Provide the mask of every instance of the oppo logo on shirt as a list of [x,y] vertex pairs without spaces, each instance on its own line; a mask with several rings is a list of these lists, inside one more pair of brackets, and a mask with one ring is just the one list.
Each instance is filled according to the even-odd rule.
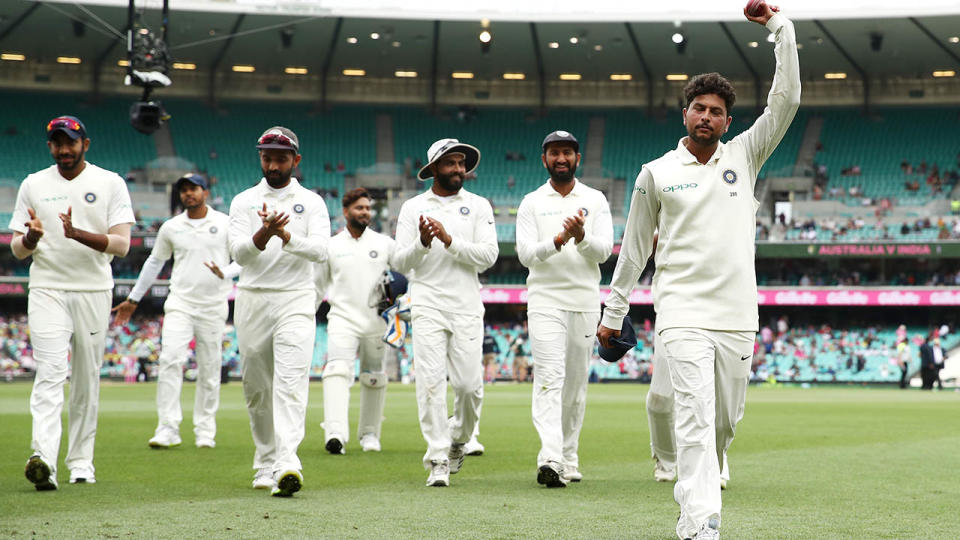
[[694,189],[698,187],[698,183],[688,183],[686,184],[678,184],[670,186],[665,187],[661,190],[664,192],[668,192],[668,193]]

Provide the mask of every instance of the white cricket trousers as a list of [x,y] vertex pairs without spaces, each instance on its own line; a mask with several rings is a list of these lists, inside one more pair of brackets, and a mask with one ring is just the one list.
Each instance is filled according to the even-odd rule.
[[55,478],[62,432],[61,416],[64,400],[64,385],[69,374],[70,382],[68,417],[68,448],[65,463],[69,470],[95,474],[93,462],[98,410],[100,368],[102,364],[106,331],[108,327],[112,295],[112,291],[68,291],[31,287],[28,294],[28,318],[31,344],[37,369],[30,399],[32,419],[32,436],[31,447],[50,467]]
[[[482,315],[467,315],[448,312],[422,306],[413,306],[411,310],[416,390],[421,431],[427,444],[427,450],[423,458],[424,467],[429,470],[432,460],[446,461],[452,442],[463,443],[468,442],[479,419],[483,393],[482,340],[483,334]],[[454,411],[449,424],[446,397],[448,376],[454,395]]]
[[165,301],[160,355],[158,360],[157,397],[158,424],[156,434],[167,428],[178,432],[182,420],[181,395],[183,380],[183,369],[188,357],[190,341],[195,338],[195,358],[197,366],[197,376],[193,415],[194,434],[196,438],[216,439],[216,413],[218,409],[222,359],[222,339],[229,308],[226,301],[214,306],[198,308],[172,296]]
[[733,439],[736,426],[743,416],[745,399],[756,332],[744,331],[715,331],[693,328],[669,328],[662,331],[662,341],[674,389],[678,476],[674,489],[674,497],[682,509],[676,531],[679,538],[693,537],[712,516],[720,520],[721,506],[720,475],[723,458]]
[[676,469],[676,448],[674,406],[674,391],[660,333],[655,333],[654,342],[654,353],[652,357],[653,372],[649,390],[645,400],[648,419],[650,438],[651,456],[659,460],[666,469]]
[[532,407],[533,422],[541,440],[541,449],[537,457],[538,468],[551,460],[567,466],[579,467],[578,452],[578,443],[585,411],[589,362],[595,343],[595,338],[600,316],[599,312],[577,312],[560,310],[528,312],[528,325],[534,368]]
[[368,433],[373,433],[379,440],[385,402],[386,382],[387,378],[384,369],[385,344],[382,339],[383,332],[373,335],[362,336],[347,332],[329,332],[328,337],[328,359],[323,371],[323,392],[325,441],[337,436],[344,444],[348,441],[349,423],[348,419],[350,388],[354,380],[356,358],[360,360],[361,380],[364,372],[378,378],[378,384],[373,386],[368,385],[369,379],[361,381],[361,406],[357,433],[359,438]]
[[255,446],[253,469],[269,468],[276,472],[302,469],[296,449],[304,438],[306,409],[309,386],[309,369],[312,359],[316,328],[315,321],[315,295],[314,290],[282,291],[239,289],[235,303],[235,321],[242,364],[243,387]]

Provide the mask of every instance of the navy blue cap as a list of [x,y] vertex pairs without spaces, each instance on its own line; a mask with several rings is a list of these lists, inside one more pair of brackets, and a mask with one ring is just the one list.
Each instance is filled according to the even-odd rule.
[[579,152],[579,143],[575,136],[571,133],[563,130],[557,130],[548,134],[543,141],[542,146],[543,152],[545,152],[549,144],[556,143],[565,143],[573,147],[575,152]]
[[181,186],[184,182],[188,182],[198,186],[205,190],[209,189],[209,186],[207,178],[197,173],[190,173],[181,177],[175,184],[174,188],[176,192],[179,192]]
[[77,118],[73,116],[59,116],[49,121],[46,128],[47,138],[49,141],[55,133],[62,132],[69,136],[73,140],[86,138],[86,132],[84,124]]
[[626,353],[637,345],[636,333],[633,327],[632,322],[629,316],[625,316],[623,320],[620,336],[609,338],[610,347],[606,348],[601,345],[599,348],[599,354],[602,359],[611,363],[618,362]]

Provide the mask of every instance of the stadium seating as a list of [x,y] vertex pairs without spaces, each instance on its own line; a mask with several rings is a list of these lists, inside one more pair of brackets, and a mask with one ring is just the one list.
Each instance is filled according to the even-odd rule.
[[19,182],[28,174],[52,165],[53,161],[45,145],[45,127],[49,120],[60,115],[72,115],[82,119],[92,143],[86,159],[101,167],[125,175],[130,169],[142,166],[155,157],[155,148],[152,138],[135,132],[129,124],[128,111],[133,98],[112,97],[106,98],[96,105],[88,104],[87,96],[74,94],[1,91],[0,100],[4,105],[0,112],[0,155],[4,155],[4,167],[0,174],[0,178]]
[[[816,155],[816,162],[827,167],[829,178],[826,188],[827,194],[832,187],[843,188],[843,195],[838,199],[850,205],[860,206],[864,197],[874,199],[891,198],[899,205],[923,205],[931,199],[931,191],[926,182],[926,176],[918,173],[908,176],[899,167],[904,160],[916,167],[925,160],[929,169],[938,164],[941,174],[958,168],[957,160],[956,127],[957,114],[955,109],[910,107],[873,109],[871,117],[865,118],[859,109],[826,109],[817,112],[825,118],[820,138],[823,147]],[[863,170],[859,176],[841,176],[841,170],[857,165]],[[917,180],[921,189],[915,193],[904,188],[906,180]],[[863,197],[849,197],[849,188],[857,185],[862,191]],[[943,186],[943,193],[948,193],[954,184],[949,183]]]

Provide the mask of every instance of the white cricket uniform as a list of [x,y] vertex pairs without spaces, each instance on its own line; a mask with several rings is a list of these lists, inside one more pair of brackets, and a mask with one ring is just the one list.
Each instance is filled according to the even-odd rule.
[[[170,293],[164,304],[164,315],[157,381],[157,407],[158,415],[157,436],[166,428],[178,432],[182,417],[180,398],[183,381],[183,368],[188,358],[190,341],[195,338],[196,363],[198,372],[193,417],[195,438],[214,439],[216,434],[216,413],[218,408],[222,357],[222,337],[229,308],[227,299],[234,285],[229,271],[228,216],[207,206],[206,217],[191,220],[185,211],[165,222],[159,229],[154,246],[129,296],[133,300],[139,302],[154,282],[164,263],[172,256],[174,260],[170,283]],[[217,277],[204,264],[212,261],[225,272],[224,280]]]
[[[395,257],[396,269],[407,276],[409,285],[418,407],[421,429],[428,447],[423,459],[425,469],[430,469],[432,460],[447,461],[451,442],[467,443],[479,418],[483,392],[482,343],[484,307],[481,300],[478,274],[494,264],[499,251],[492,207],[485,198],[461,189],[457,194],[443,198],[429,190],[404,202],[398,218],[396,237],[397,250]],[[436,238],[425,248],[420,241],[419,220],[420,215],[438,220],[452,238],[449,248]],[[450,424],[447,417],[446,383],[448,376],[454,391],[454,411]]]
[[[613,244],[613,228],[609,205],[603,193],[576,180],[572,190],[565,197],[556,191],[549,181],[523,198],[517,213],[516,246],[520,262],[528,268],[528,326],[534,363],[532,410],[533,421],[541,440],[541,449],[537,457],[538,467],[552,461],[565,466],[579,468],[578,443],[585,410],[589,361],[594,347],[596,330],[600,315],[600,264],[610,256]],[[584,239],[578,243],[572,238],[557,251],[553,238],[563,230],[563,220],[579,213],[584,214]]]
[[[316,331],[314,264],[326,261],[330,230],[330,223],[325,202],[319,195],[301,186],[294,177],[281,189],[272,189],[265,180],[237,195],[232,201],[229,216],[229,239],[231,256],[242,266],[235,303],[235,323],[242,362],[243,385],[255,446],[254,469],[270,469],[277,473],[302,468],[296,451],[304,436],[309,377]],[[285,246],[279,237],[270,237],[263,252],[253,244],[253,235],[263,225],[258,213],[265,202],[269,212],[284,212],[292,218],[285,228],[292,236]]]
[[20,186],[9,229],[26,234],[29,208],[34,210],[44,229],[30,265],[28,312],[31,342],[37,367],[30,403],[33,421],[31,447],[50,467],[55,478],[60,447],[64,384],[69,374],[71,384],[68,420],[69,440],[65,464],[79,476],[94,476],[94,445],[97,423],[100,369],[112,298],[113,279],[110,262],[114,256],[97,251],[64,236],[62,222],[57,215],[72,207],[72,224],[78,229],[106,235],[111,227],[122,224],[133,224],[135,219],[125,181],[118,175],[87,162],[83,171],[72,180],[63,179],[55,165],[27,176]]
[[330,239],[328,260],[318,266],[317,282],[319,294],[329,287],[328,340],[328,358],[323,371],[324,419],[325,441],[337,436],[344,445],[348,440],[349,389],[354,380],[355,360],[360,358],[361,408],[357,433],[359,438],[368,433],[374,434],[379,440],[383,414],[387,378],[384,369],[385,348],[383,338],[387,323],[377,314],[376,306],[369,306],[370,292],[391,266],[395,243],[390,237],[366,228],[358,239],[345,229]]
[[719,147],[706,164],[700,164],[680,140],[677,148],[643,167],[635,186],[621,251],[602,323],[605,327],[618,329],[629,307],[628,297],[651,253],[653,234],[659,228],[653,291],[657,320],[674,387],[678,454],[678,479],[674,495],[682,509],[676,532],[680,538],[692,537],[710,517],[720,518],[720,462],[733,437],[736,424],[742,416],[758,314],[754,258],[755,217],[758,204],[753,195],[757,174],[786,132],[800,103],[800,80],[794,26],[783,14],[775,14],[766,25],[775,37],[776,70],[766,109],[751,128]]

